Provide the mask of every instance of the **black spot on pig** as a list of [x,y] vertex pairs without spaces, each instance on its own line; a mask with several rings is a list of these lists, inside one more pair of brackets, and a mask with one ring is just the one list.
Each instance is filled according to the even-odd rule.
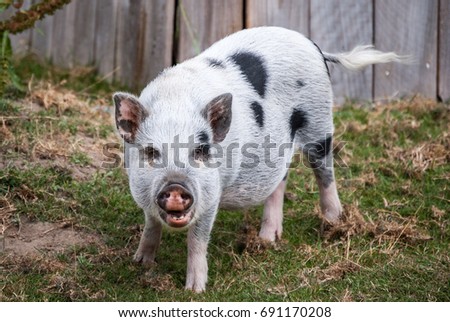
[[211,58],[207,58],[208,65],[211,67],[216,68],[225,68],[225,65],[220,61],[216,59]]
[[286,172],[286,173],[282,180],[285,181],[286,181],[288,176],[288,172]]
[[268,75],[262,58],[252,53],[248,52],[238,52],[230,57],[234,64],[236,64],[244,75],[246,79],[252,86],[261,97],[264,97],[265,93]]
[[198,135],[198,136],[200,143],[208,143],[209,141],[209,136],[205,131],[201,131]]
[[308,123],[307,115],[306,114],[303,110],[299,109],[294,109],[294,110],[291,115],[290,120],[291,135],[291,139],[293,140],[297,131],[298,130],[305,127]]
[[252,102],[251,107],[253,111],[255,119],[258,125],[262,128],[264,124],[264,112],[262,106],[257,102]]
[[[333,173],[331,169],[324,166],[310,165],[313,167],[313,171],[316,178],[324,188],[328,188],[331,183],[334,182],[334,178]],[[324,164],[326,164],[322,161],[319,161]]]
[[124,130],[122,131],[128,132],[132,132],[136,126],[137,125],[133,122],[129,120],[128,120],[123,119],[118,122],[118,127],[119,127]]
[[332,135],[328,135],[325,139],[310,143],[306,144],[303,149],[304,154],[307,159],[310,166],[313,170],[316,177],[320,185],[323,185],[326,189],[334,180],[332,168],[332,158],[328,157],[332,151]]
[[332,140],[332,136],[330,134],[326,139],[311,143],[309,143],[305,144],[303,151],[305,153],[308,155],[308,159],[311,161],[319,160],[324,158],[330,153]]
[[305,83],[301,80],[297,80],[296,83],[297,87],[299,87],[300,88],[305,86]]

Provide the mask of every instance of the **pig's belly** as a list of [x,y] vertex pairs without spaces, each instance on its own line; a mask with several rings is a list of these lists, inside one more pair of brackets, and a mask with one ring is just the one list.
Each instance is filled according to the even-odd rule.
[[241,176],[236,179],[233,184],[223,190],[219,207],[222,209],[230,209],[230,210],[250,207],[262,204],[276,188],[281,181],[285,174],[286,173],[281,172],[272,176],[273,177],[258,178],[246,176]]
[[[266,200],[282,181],[289,169],[290,162],[292,158],[294,149],[285,149],[282,156],[272,157],[267,158],[264,151],[253,151],[258,157],[259,163],[254,167],[250,165],[254,164],[242,162],[231,169],[224,169],[221,173],[222,177],[226,178],[224,184],[219,207],[223,209],[234,209],[245,208],[261,204]],[[282,141],[273,139],[275,143],[280,147]],[[245,164],[250,166],[244,166]]]

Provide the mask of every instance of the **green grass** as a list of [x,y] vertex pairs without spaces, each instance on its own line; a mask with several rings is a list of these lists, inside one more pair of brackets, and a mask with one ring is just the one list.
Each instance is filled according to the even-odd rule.
[[[22,117],[8,119],[0,136],[0,203],[0,212],[9,226],[15,226],[23,216],[36,221],[69,222],[78,230],[97,236],[100,242],[96,244],[72,247],[58,253],[42,253],[34,257],[23,257],[4,252],[0,260],[2,301],[341,301],[450,301],[449,227],[449,106],[419,100],[405,101],[368,108],[359,108],[350,103],[335,113],[336,142],[346,142],[339,156],[348,166],[335,169],[342,203],[359,211],[362,216],[378,225],[398,224],[402,231],[390,235],[388,230],[379,235],[364,231],[326,240],[319,235],[318,192],[311,171],[300,164],[290,171],[288,185],[289,198],[285,202],[284,239],[275,246],[262,249],[254,237],[258,230],[262,207],[239,212],[220,211],[212,233],[208,254],[209,278],[207,293],[195,294],[183,290],[186,271],[186,233],[164,232],[156,267],[149,269],[132,262],[132,256],[137,247],[143,223],[143,215],[130,196],[126,174],[120,169],[107,170],[99,168],[81,140],[117,140],[105,115],[98,120],[86,111],[68,107],[62,110],[57,106],[34,111],[19,103],[1,99],[0,116]],[[70,80],[56,89],[75,92],[99,81],[95,76],[79,79],[67,72],[61,73],[33,63],[22,63],[16,68],[24,79],[34,73],[35,80],[44,79],[56,84],[65,79]],[[92,107],[95,100],[108,101],[113,87],[100,82],[78,97]],[[40,144],[59,141],[63,144],[47,159],[42,159],[54,147]],[[2,212],[7,204],[13,205],[13,212]],[[75,170],[82,170],[95,169],[80,176]],[[79,142],[75,150],[63,148]],[[419,146],[425,146],[419,152],[413,153]]]

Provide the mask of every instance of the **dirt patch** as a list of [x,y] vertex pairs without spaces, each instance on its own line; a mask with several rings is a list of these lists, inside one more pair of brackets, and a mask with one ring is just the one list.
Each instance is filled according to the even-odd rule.
[[38,255],[44,252],[60,252],[70,247],[77,246],[85,246],[91,244],[100,244],[100,239],[98,236],[84,232],[74,228],[71,223],[64,222],[62,223],[36,222],[31,221],[25,217],[21,217],[18,225],[10,225],[5,231],[0,249],[4,252],[22,256]]

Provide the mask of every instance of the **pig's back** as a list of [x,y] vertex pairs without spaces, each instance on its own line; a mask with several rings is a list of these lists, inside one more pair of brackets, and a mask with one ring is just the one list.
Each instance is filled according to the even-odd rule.
[[[291,127],[293,110],[300,106],[304,109],[313,110],[320,119],[320,113],[329,113],[332,97],[331,86],[322,54],[316,45],[299,33],[279,27],[261,27],[241,31],[225,38],[212,46],[194,59],[196,61],[207,61],[218,76],[210,82],[222,82],[223,90],[233,93],[233,119],[229,134],[223,143],[225,148],[232,143],[239,143],[240,152],[234,154],[232,165],[221,168],[224,188],[221,206],[227,208],[235,208],[249,206],[263,202],[274,190],[286,174],[294,149],[285,147],[279,150],[279,146],[286,146],[293,142]],[[261,149],[261,145],[268,136],[270,143],[275,143],[275,148],[270,150],[270,157],[267,159],[267,150]],[[242,155],[242,148],[255,143],[259,145],[258,149],[248,149],[247,154],[252,152],[253,158],[249,159]],[[276,157],[280,150],[283,156]],[[253,160],[258,160],[256,165]]]

